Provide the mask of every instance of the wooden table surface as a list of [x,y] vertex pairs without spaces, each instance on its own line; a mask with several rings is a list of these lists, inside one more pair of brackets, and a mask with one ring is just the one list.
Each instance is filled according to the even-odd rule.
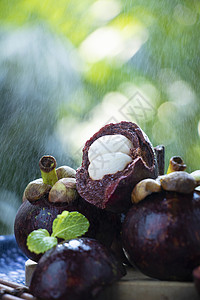
[[[132,268],[127,268],[127,275],[118,282],[106,288],[95,300],[199,300],[200,296],[198,295],[193,282],[185,282],[163,281],[156,280],[148,277],[144,275]],[[18,285],[18,284],[0,279],[0,299],[7,300],[18,300],[22,299],[31,300],[38,300],[30,294],[28,288],[22,285]]]
[[124,277],[117,283],[106,289],[97,299],[100,300],[154,300],[199,300],[200,298],[196,290],[193,282],[185,282],[165,281],[161,281],[150,278],[146,276],[132,268],[127,268],[127,275]]

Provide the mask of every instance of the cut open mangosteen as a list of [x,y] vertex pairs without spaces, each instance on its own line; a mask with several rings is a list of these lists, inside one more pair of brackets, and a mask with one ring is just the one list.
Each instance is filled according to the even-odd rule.
[[86,143],[83,149],[82,166],[76,171],[76,177],[77,189],[80,195],[87,201],[102,209],[106,209],[115,212],[125,212],[131,207],[131,192],[134,186],[141,180],[145,178],[156,178],[158,175],[158,169],[156,157],[153,146],[140,127],[133,123],[124,121],[116,124],[111,123],[105,126],[92,136]]

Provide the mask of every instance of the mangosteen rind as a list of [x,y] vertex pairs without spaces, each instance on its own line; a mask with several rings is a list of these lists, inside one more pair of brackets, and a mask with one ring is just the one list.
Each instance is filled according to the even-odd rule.
[[158,279],[163,280],[192,281],[192,270],[200,264],[200,193],[196,192],[188,194],[183,194],[175,192],[169,192],[163,191],[159,193],[154,193],[147,197],[142,201],[137,204],[133,204],[127,215],[123,224],[122,233],[122,241],[125,254],[130,262],[146,275]]
[[116,259],[108,249],[97,241],[93,239],[85,238],[80,238],[67,241],[46,252],[40,260],[33,275],[30,286],[30,290],[33,295],[44,300],[52,299],[63,300],[67,298],[74,300],[82,300],[94,298],[104,287],[115,282],[125,275],[126,271],[122,264],[117,261]]
[[[102,128],[87,141],[83,149],[82,165],[77,170],[76,175],[77,189],[80,195],[87,201],[102,209],[107,209],[117,213],[126,212],[131,206],[131,192],[134,186],[141,180],[145,178],[156,178],[158,175],[158,168],[154,150],[148,138],[136,124],[129,122],[122,122],[115,124],[108,124]],[[113,174],[106,175],[100,180],[94,180],[89,176],[88,167],[90,163],[88,156],[89,149],[92,143],[100,137],[107,135],[114,135],[117,134],[124,135],[133,143],[133,147],[130,151],[130,155],[132,158],[132,162],[127,165],[123,171],[119,171]]]

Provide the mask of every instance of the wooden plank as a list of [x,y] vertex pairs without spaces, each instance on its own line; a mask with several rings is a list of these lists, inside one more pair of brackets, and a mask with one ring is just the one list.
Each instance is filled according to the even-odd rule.
[[15,283],[0,279],[0,298],[4,300],[18,300],[22,299],[31,300],[36,300],[36,298],[31,294],[26,286],[17,284]]
[[129,281],[125,282],[120,282],[114,285],[105,291],[104,295],[101,295],[101,300],[107,300],[111,299],[120,300],[137,300],[141,299],[150,300],[198,300],[199,297],[192,283],[190,284],[181,283],[179,284],[175,283],[159,282],[141,281],[137,281],[133,282]]
[[25,262],[25,285],[28,286],[30,285],[30,280],[31,282],[32,275],[37,265],[37,263],[29,259]]
[[136,270],[132,268],[128,268],[126,276],[122,278],[119,282],[107,288],[96,300],[138,300],[142,299],[149,300],[199,300],[200,298],[196,290],[193,282],[187,282],[165,281],[161,281],[153,279],[148,277]]
[[6,285],[8,287],[16,288],[20,287],[24,287],[25,286],[21,284],[21,285],[14,282],[8,281],[0,278],[0,284]]

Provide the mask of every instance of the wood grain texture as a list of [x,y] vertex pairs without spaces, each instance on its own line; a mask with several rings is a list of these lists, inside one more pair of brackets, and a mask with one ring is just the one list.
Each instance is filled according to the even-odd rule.
[[96,300],[111,300],[109,299],[118,300],[137,300],[141,299],[150,300],[199,300],[200,298],[196,290],[193,282],[185,282],[165,281],[161,281],[150,278],[144,275],[138,271],[132,268],[127,268],[127,275],[123,278],[117,283],[107,288]]

